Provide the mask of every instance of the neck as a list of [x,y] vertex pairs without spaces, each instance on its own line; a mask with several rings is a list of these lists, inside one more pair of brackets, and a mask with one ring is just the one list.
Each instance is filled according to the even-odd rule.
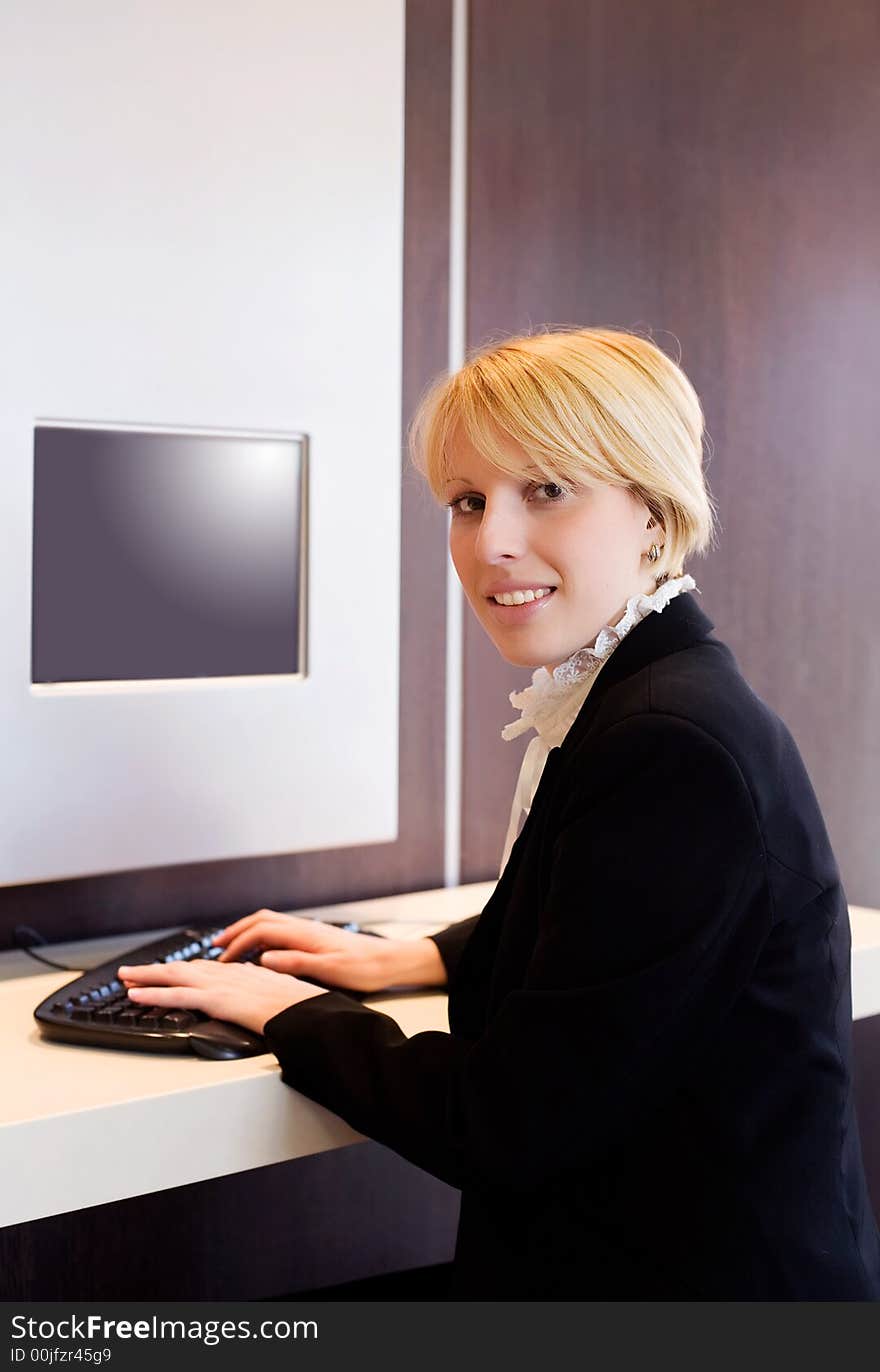
[[[589,649],[594,647],[599,636],[605,628],[617,625],[626,613],[630,600],[640,595],[650,596],[658,589],[652,576],[647,586],[643,585],[631,592],[622,606],[604,619],[602,624],[589,642],[580,646]],[[556,668],[569,659],[565,659],[552,664],[545,664],[545,669],[551,676]]]
[[[634,592],[617,612],[608,618],[589,643],[580,648],[576,652],[594,649],[601,635],[606,629],[615,628],[627,614],[630,601],[640,596],[651,597],[661,590],[664,586],[669,585],[673,595],[678,594],[679,590],[689,589],[687,585],[679,587],[679,583],[689,574],[683,572],[680,577],[673,578],[668,582],[664,582],[662,586],[657,586],[656,582],[652,577],[650,588]],[[555,670],[565,662],[569,661],[577,654],[572,654],[570,658],[564,659],[560,662],[545,665],[545,669],[552,677]]]

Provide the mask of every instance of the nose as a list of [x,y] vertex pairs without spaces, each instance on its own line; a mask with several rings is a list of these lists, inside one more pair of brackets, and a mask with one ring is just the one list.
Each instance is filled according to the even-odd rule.
[[475,551],[478,558],[486,564],[491,565],[522,557],[526,549],[525,523],[517,507],[502,503],[491,504],[488,500],[482,514],[476,540]]

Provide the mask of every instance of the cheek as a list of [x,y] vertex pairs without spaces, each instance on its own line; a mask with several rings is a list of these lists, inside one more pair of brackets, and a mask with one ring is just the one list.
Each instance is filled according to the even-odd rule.
[[479,616],[486,610],[485,601],[478,589],[480,573],[474,553],[474,540],[465,533],[457,536],[451,535],[449,542],[450,556],[464,595],[471,608]]
[[462,584],[466,588],[472,571],[473,561],[471,543],[462,532],[452,529],[449,539],[449,549],[454,568]]
[[579,585],[602,584],[609,580],[613,581],[622,573],[630,575],[633,563],[638,567],[639,555],[637,542],[630,527],[599,522],[589,529],[570,529],[559,549],[560,565],[564,565]]
[[614,544],[602,527],[585,529],[577,526],[567,528],[548,550],[554,560],[550,563],[569,584],[581,587],[592,585],[608,566],[609,556],[614,556]]

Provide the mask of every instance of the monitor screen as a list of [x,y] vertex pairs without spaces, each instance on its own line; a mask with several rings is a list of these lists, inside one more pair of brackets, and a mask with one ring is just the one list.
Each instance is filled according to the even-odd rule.
[[34,431],[32,683],[139,681],[300,674],[304,672],[305,509],[306,447],[305,436],[83,424],[40,421]]

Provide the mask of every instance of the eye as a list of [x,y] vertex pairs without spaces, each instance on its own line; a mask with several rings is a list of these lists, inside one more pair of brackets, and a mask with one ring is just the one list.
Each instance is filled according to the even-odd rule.
[[[479,513],[482,508],[483,497],[471,494],[466,494],[455,498],[447,503],[447,507],[451,509],[454,515],[466,515],[475,513]],[[471,502],[477,502],[478,508],[469,507]]]
[[531,489],[534,494],[544,493],[538,503],[559,503],[565,499],[570,493],[567,489],[554,482],[549,482],[540,484],[532,484]]

